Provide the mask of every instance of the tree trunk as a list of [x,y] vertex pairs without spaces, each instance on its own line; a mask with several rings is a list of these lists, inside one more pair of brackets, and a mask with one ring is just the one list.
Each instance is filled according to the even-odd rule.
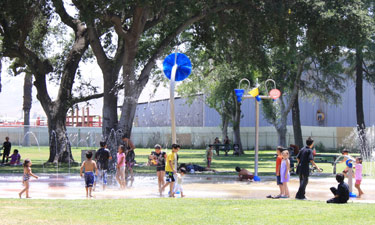
[[114,90],[118,76],[118,72],[114,73],[112,73],[104,74],[103,79],[104,77],[104,88],[103,109],[103,116],[102,133],[105,140],[107,139],[110,134],[112,129],[117,130],[118,128],[118,123],[117,102],[118,101],[117,94],[117,90]]
[[223,113],[222,116],[222,139],[223,141],[228,134],[228,131],[229,117]]
[[26,72],[25,75],[24,82],[24,86],[23,90],[24,94],[23,99],[24,122],[24,133],[23,146],[29,146],[29,137],[28,133],[30,128],[30,112],[32,104],[32,79],[33,77],[31,73]]
[[240,132],[240,128],[241,110],[241,103],[239,103],[235,101],[236,103],[236,108],[233,115],[233,126],[234,140],[234,144],[238,144],[239,145],[240,153],[243,154],[244,154],[243,148],[241,140]]
[[[122,131],[122,135],[124,135],[129,138],[130,138],[135,114],[139,97],[140,96],[140,92],[136,90],[137,88],[138,87],[128,85],[127,86],[126,84],[123,104],[121,108],[121,115],[119,123],[119,127]],[[139,87],[142,90],[143,87]]]
[[360,49],[356,49],[356,86],[355,90],[356,94],[356,108],[357,128],[358,134],[361,151],[361,153],[365,159],[369,159],[370,155],[367,144],[366,129],[364,117],[363,104],[363,69],[362,65],[363,61],[362,48],[358,48]]
[[50,140],[49,141],[50,150],[50,154],[48,162],[55,163],[61,162],[64,163],[74,162],[74,160],[71,151],[71,146],[67,136],[65,123],[66,121],[66,115],[67,111],[61,110],[57,110],[56,109],[48,113],[48,127]]
[[287,132],[286,121],[285,119],[285,123],[280,125],[281,126],[276,128],[278,135],[278,145],[281,146],[286,147],[286,134]]
[[301,149],[303,146],[303,141],[301,125],[300,117],[299,100],[299,95],[297,94],[295,101],[292,108],[292,115],[293,129],[295,145],[296,145]]

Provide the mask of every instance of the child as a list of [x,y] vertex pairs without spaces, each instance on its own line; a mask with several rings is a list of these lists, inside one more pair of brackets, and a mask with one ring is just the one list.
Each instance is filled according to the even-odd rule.
[[117,164],[116,179],[119,184],[121,189],[125,189],[126,186],[125,181],[125,147],[122,145],[120,145],[118,149],[117,158]]
[[339,184],[337,189],[333,187],[330,188],[331,192],[333,193],[335,197],[331,199],[327,200],[327,203],[347,203],[347,202],[349,198],[349,187],[344,181],[344,175],[340,173],[336,175],[336,179]]
[[94,168],[97,176],[98,175],[98,171],[97,167],[96,162],[92,160],[93,153],[90,151],[86,153],[87,160],[85,160],[82,164],[80,171],[80,175],[82,178],[83,174],[83,168],[85,171],[84,175],[86,187],[86,197],[94,197],[90,194],[92,193],[92,189],[95,177],[94,176]]
[[290,171],[289,153],[289,151],[288,150],[284,150],[282,153],[282,157],[283,159],[281,163],[280,172],[280,178],[282,185],[282,191],[283,191],[280,197],[281,198],[289,198],[289,192],[287,184],[289,182],[290,176],[289,169]]
[[11,158],[10,165],[15,165],[13,166],[20,165],[20,163],[21,155],[17,153],[19,152],[16,148],[13,153],[10,157]]
[[248,180],[249,181],[253,179],[254,177],[254,175],[246,169],[241,169],[240,167],[236,167],[235,169],[238,173],[239,179],[240,181],[244,180]]
[[276,172],[277,184],[279,187],[280,191],[279,195],[275,196],[277,198],[281,197],[283,193],[283,183],[281,181],[280,173],[280,169],[283,157],[282,154],[282,152],[284,148],[282,146],[278,146],[276,150],[277,155],[276,162]]
[[181,168],[180,171],[180,173],[177,173],[177,179],[176,183],[174,187],[174,193],[178,193],[179,190],[181,194],[181,197],[185,197],[185,195],[183,195],[183,190],[182,183],[183,177],[186,173],[186,172],[185,168]]
[[210,168],[213,155],[213,150],[212,152],[213,148],[213,145],[209,145],[207,148],[206,152],[207,168]]
[[34,175],[31,170],[31,164],[32,166],[31,160],[27,159],[26,158],[23,164],[24,168],[23,183],[23,185],[26,187],[19,193],[19,197],[21,198],[23,193],[26,192],[26,198],[32,198],[29,195],[29,184],[30,176],[34,177],[34,178],[38,179],[38,176]]
[[149,158],[151,161],[152,165],[155,165],[158,179],[158,190],[160,194],[161,192],[161,190],[165,183],[164,181],[165,173],[165,163],[167,156],[168,155],[164,152],[159,144],[156,144],[154,147],[155,151],[151,152]]
[[356,183],[355,181],[355,186],[358,190],[359,194],[358,193],[358,198],[359,198],[364,194],[360,187],[360,186],[362,179],[362,159],[361,157],[357,157],[356,159],[355,172],[355,177]]
[[172,144],[172,152],[167,155],[167,161],[165,166],[166,176],[166,182],[162,188],[160,194],[160,196],[168,184],[170,187],[169,197],[174,197],[174,193],[173,190],[175,179],[174,174],[176,174],[176,172],[177,166],[176,166],[178,158],[177,157],[177,153],[179,150],[180,146],[177,144]]

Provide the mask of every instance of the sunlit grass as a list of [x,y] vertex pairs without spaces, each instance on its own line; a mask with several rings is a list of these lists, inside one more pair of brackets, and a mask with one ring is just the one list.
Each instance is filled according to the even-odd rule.
[[352,203],[337,205],[316,201],[278,200],[234,200],[212,199],[179,199],[161,198],[156,199],[82,200],[48,200],[0,199],[2,224],[138,224],[220,224],[325,224],[373,224],[375,220],[375,204],[368,204]]

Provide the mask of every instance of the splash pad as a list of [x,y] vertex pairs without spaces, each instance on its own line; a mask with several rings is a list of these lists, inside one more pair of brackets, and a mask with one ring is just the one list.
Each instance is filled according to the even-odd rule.
[[[209,198],[232,199],[265,199],[268,194],[276,194],[280,192],[273,176],[263,176],[261,182],[242,182],[236,181],[236,176],[198,174],[200,175],[187,175],[184,180],[184,192],[187,198]],[[44,174],[37,180],[33,179],[30,183],[30,194],[33,199],[85,199],[84,180],[77,175],[59,174],[59,176],[52,174]],[[97,189],[93,194],[96,199],[122,199],[145,198],[160,198],[157,188],[157,177],[153,175],[135,175],[135,180],[132,188],[128,188],[120,191],[118,185],[109,185],[105,191],[102,191],[100,185],[97,185]],[[332,195],[328,188],[338,185],[334,177],[311,177],[307,191],[307,196],[309,200],[327,201]],[[22,175],[15,176],[10,174],[0,176],[0,198],[18,198],[18,193],[22,188],[21,180]],[[375,179],[365,179],[363,183],[362,188],[366,194],[360,199],[355,198],[350,200],[354,202],[375,203],[375,190],[373,187],[375,184]],[[289,188],[292,196],[297,192],[299,185],[299,178],[293,177],[290,182]],[[167,197],[166,193],[163,197]]]

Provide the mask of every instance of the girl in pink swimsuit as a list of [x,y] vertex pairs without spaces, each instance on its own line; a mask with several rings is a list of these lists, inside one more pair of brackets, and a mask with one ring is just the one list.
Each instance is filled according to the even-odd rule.
[[360,187],[360,186],[362,179],[362,159],[361,157],[357,157],[356,159],[355,172],[355,178],[356,182],[355,183],[355,187],[357,188],[358,192],[359,192],[358,197],[359,198],[364,194]]

